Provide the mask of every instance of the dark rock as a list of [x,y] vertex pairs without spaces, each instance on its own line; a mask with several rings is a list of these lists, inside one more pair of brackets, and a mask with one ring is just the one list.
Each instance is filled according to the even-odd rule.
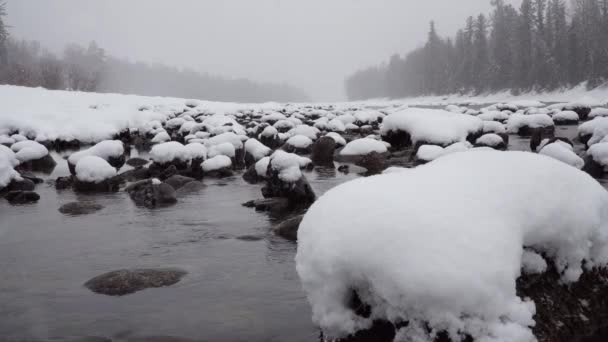
[[[178,174],[178,168],[176,165],[169,163],[166,164],[152,163],[148,169],[151,177],[161,179],[159,180],[164,180],[174,175]],[[186,167],[179,168],[179,170],[186,170],[188,166],[184,166]]]
[[350,172],[349,167],[349,165],[345,164],[338,166],[338,171],[343,172],[341,173],[348,174]]
[[550,139],[554,137],[554,128],[553,130],[549,130],[544,128],[531,128],[529,132],[531,134],[530,147],[532,152],[537,152],[537,149],[540,145],[544,139]]
[[541,132],[536,134],[540,134],[543,138],[552,137],[554,136],[555,128],[555,126],[541,127],[537,127],[523,126],[525,127],[521,127],[518,131],[518,135],[522,137],[526,137],[531,136],[540,129]]
[[203,172],[205,177],[220,178],[224,178],[233,176],[233,170],[230,168],[223,168],[215,170]]
[[150,161],[142,158],[134,157],[135,158],[131,158],[126,161],[126,164],[133,167],[138,167],[147,165],[149,162]]
[[57,164],[50,154],[42,158],[35,160],[28,161],[21,164],[16,168],[19,170],[25,170],[29,171],[42,172],[48,174],[52,173]]
[[14,205],[19,204],[23,204],[34,203],[39,201],[40,197],[37,193],[30,191],[9,191],[5,196],[9,203]]
[[282,142],[278,135],[273,135],[275,136],[261,136],[259,137],[259,141],[266,146],[272,149],[275,149],[280,147],[282,143]]
[[409,133],[404,131],[390,131],[383,135],[381,139],[391,144],[391,149],[402,149],[407,147],[412,146],[412,142],[411,137]]
[[96,203],[88,202],[71,202],[63,205],[59,208],[59,212],[63,214],[73,216],[77,216],[91,214],[100,210],[104,207]]
[[172,176],[164,180],[165,183],[170,185],[171,186],[176,190],[180,188],[186,184],[196,180],[193,178],[187,177],[179,175],[172,175]]
[[315,142],[312,147],[312,152],[311,159],[313,164],[323,166],[334,166],[334,157],[336,146],[335,140],[330,137],[322,137]]
[[150,208],[176,203],[177,201],[176,193],[173,187],[165,183],[156,184],[150,179],[139,181],[129,185],[125,190],[136,204]]
[[237,240],[246,241],[260,241],[264,239],[264,237],[263,236],[249,235],[242,235],[244,236],[240,236],[236,237]]
[[298,229],[300,224],[303,219],[304,215],[299,215],[288,219],[275,226],[273,230],[274,230],[275,234],[284,238],[290,241],[297,241],[297,235]]
[[6,188],[6,190],[11,191],[33,191],[35,188],[35,183],[27,178],[23,178],[22,180],[12,180]]
[[275,197],[276,198],[268,198],[250,201],[242,204],[244,205],[242,206],[254,208],[258,211],[269,212],[273,214],[281,214],[289,210],[289,203],[287,199]]
[[255,164],[252,164],[243,175],[243,179],[247,182],[251,184],[256,184],[261,181],[263,180],[263,178],[259,176],[256,169]]
[[265,198],[278,197],[285,198],[287,199],[291,210],[304,209],[308,208],[316,200],[316,196],[312,188],[304,175],[298,180],[296,182],[288,183],[281,180],[278,175],[278,171],[273,170],[269,164],[269,176],[265,185],[262,189],[262,193]]
[[147,269],[119,270],[106,273],[91,279],[84,284],[88,289],[96,293],[113,296],[121,296],[137,292],[149,288],[156,288],[169,286],[175,284],[181,280],[181,278],[188,273],[180,269],[168,268],[163,269]]
[[304,148],[296,147],[292,145],[288,144],[284,144],[282,148],[284,151],[295,154],[302,155],[310,154],[312,150],[312,144]]
[[72,176],[67,176],[65,177],[58,177],[55,182],[55,187],[57,190],[61,190],[66,189],[72,187],[74,179],[74,177]]
[[88,182],[79,180],[77,177],[73,177],[73,182],[72,186],[74,191],[81,192],[118,192],[121,181],[119,176],[104,180],[100,182]]
[[582,106],[576,106],[570,107],[572,106],[568,106],[564,109],[569,110],[576,112],[579,116],[579,120],[583,121],[587,120],[589,115],[590,114],[592,109],[590,107]]
[[587,173],[591,176],[595,178],[601,178],[604,174],[604,167],[593,159],[592,156],[585,156],[584,159],[585,164],[582,170]]
[[131,182],[151,178],[151,175],[147,167],[138,167],[137,168],[129,170],[126,171],[116,176],[117,179],[119,179],[121,183],[126,182]]
[[386,154],[382,154],[374,151],[364,156],[358,161],[356,163],[357,167],[358,165],[367,169],[367,175],[373,175],[380,174],[386,168],[387,164],[387,158]]

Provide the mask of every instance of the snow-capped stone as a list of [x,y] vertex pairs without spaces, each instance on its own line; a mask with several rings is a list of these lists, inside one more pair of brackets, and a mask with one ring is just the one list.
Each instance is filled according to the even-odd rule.
[[531,135],[531,129],[538,128],[549,128],[554,127],[554,123],[552,119],[546,114],[533,114],[529,115],[519,114],[514,114],[509,117],[506,124],[507,126],[507,131],[510,133],[516,133],[522,135]]
[[206,173],[223,169],[229,169],[233,166],[230,157],[223,155],[217,155],[210,158],[205,161],[201,164],[202,170]]
[[561,161],[578,169],[582,169],[584,166],[584,160],[577,155],[573,150],[572,146],[564,142],[560,141],[553,142],[555,143],[548,144],[540,149],[539,154],[546,155],[553,158]]
[[79,159],[76,165],[76,175],[77,179],[83,182],[98,183],[113,177],[116,176],[117,172],[115,168],[110,165],[107,161],[97,156],[89,155]]
[[366,138],[350,141],[340,152],[340,155],[345,156],[360,156],[368,154],[372,152],[382,153],[386,153],[388,150],[386,144],[380,141],[374,139]]
[[174,161],[189,162],[191,158],[190,159],[190,154],[183,144],[178,142],[172,141],[159,144],[152,147],[150,154],[151,159],[155,162],[161,164],[170,163]]
[[[339,338],[370,327],[373,319],[409,323],[406,329],[398,332],[404,337],[421,337],[420,341],[432,341],[436,332],[445,331],[456,342],[466,333],[477,340],[498,341],[533,341],[534,303],[518,296],[515,285],[522,267],[531,268],[530,256],[522,257],[525,246],[547,252],[565,283],[577,282],[583,266],[605,266],[608,261],[608,193],[595,180],[578,170],[553,159],[526,152],[475,151],[452,154],[415,169],[351,181],[332,189],[314,203],[305,216],[298,230],[297,270],[312,307],[314,322],[322,328],[326,338]],[[370,306],[371,315],[358,315],[348,303],[354,292],[359,302]],[[409,336],[413,327],[419,327],[419,335]]]

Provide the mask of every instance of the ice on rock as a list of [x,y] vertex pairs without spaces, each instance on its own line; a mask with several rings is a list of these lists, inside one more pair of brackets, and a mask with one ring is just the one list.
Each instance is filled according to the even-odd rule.
[[[399,337],[432,341],[432,334],[445,330],[453,340],[461,340],[459,333],[471,335],[475,341],[536,342],[531,329],[534,324],[535,304],[517,296],[516,283],[522,268],[537,270],[542,269],[529,255],[523,256],[525,246],[550,256],[566,283],[578,281],[583,261],[590,267],[608,263],[608,194],[597,181],[581,171],[546,156],[524,152],[506,152],[479,150],[452,154],[414,169],[354,180],[334,188],[318,199],[307,212],[298,230],[297,271],[312,307],[314,322],[324,329],[327,338],[341,337],[369,327],[374,319],[382,319],[394,322],[409,322],[408,328],[399,331]],[[359,317],[347,304],[353,290],[372,308],[370,318]]]
[[110,165],[107,161],[97,156],[89,155],[83,157],[77,162],[75,170],[76,170],[76,176],[80,181],[84,182],[99,183],[107,179],[114,177],[117,173],[116,169]]
[[384,120],[380,129],[380,133],[384,136],[392,132],[397,132],[401,131],[409,134],[414,145],[419,142],[424,142],[443,145],[448,145],[457,142],[465,141],[468,135],[480,132],[483,128],[483,124],[482,120],[474,116],[463,114],[458,114],[441,110],[413,108],[408,109],[388,115]]
[[388,151],[386,144],[384,142],[369,138],[362,138],[350,142],[340,151],[340,155],[345,156],[353,156],[366,155],[372,152],[383,153]]

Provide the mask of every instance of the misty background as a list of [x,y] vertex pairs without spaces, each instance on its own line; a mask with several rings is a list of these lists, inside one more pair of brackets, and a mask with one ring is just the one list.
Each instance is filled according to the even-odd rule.
[[[344,80],[357,69],[380,63],[395,53],[402,54],[425,45],[430,21],[434,20],[439,33],[453,34],[469,15],[491,11],[490,0],[415,0],[305,0],[224,0],[220,1],[194,0],[161,1],[157,0],[51,0],[9,0],[5,2],[8,15],[5,19],[13,39],[35,40],[58,56],[63,56],[67,44],[76,43],[86,50],[92,40],[119,64],[132,63],[163,64],[165,69],[154,69],[157,76],[172,74],[166,69],[177,68],[180,73],[184,68],[203,74],[210,88],[241,89],[238,93],[253,92],[255,100],[270,100],[269,94],[280,94],[272,100],[296,100],[333,101],[346,99]],[[146,65],[140,64],[131,73],[114,72],[111,88],[128,93],[128,80],[134,81]],[[158,93],[183,85],[184,91],[190,88],[181,78],[169,85],[167,80],[139,82],[149,85],[147,92]],[[217,91],[224,97],[214,99],[244,100],[238,96]],[[519,7],[521,0],[506,1]],[[243,78],[250,80],[233,83],[228,81]]]

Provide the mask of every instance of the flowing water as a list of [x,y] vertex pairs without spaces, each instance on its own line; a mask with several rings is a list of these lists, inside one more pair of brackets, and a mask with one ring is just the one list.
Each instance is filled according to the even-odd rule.
[[[275,222],[266,215],[244,207],[240,203],[261,197],[261,185],[248,185],[238,174],[228,179],[204,179],[205,188],[181,198],[175,206],[151,210],[135,206],[126,193],[84,195],[76,194],[71,190],[58,191],[48,182],[35,187],[42,199],[35,205],[11,206],[4,200],[0,201],[0,334],[4,340],[23,340],[73,336],[103,336],[118,340],[127,340],[135,336],[175,336],[207,341],[318,341],[318,329],[311,323],[311,313],[295,270],[296,244],[276,236],[270,231]],[[190,272],[180,282],[170,287],[146,290],[122,297],[111,297],[92,293],[83,286],[84,282],[97,275],[117,269],[143,267],[180,267]],[[354,174],[346,175],[330,169],[305,173],[318,196],[340,183],[359,177]],[[66,216],[57,211],[60,205],[77,200],[90,200],[105,207],[94,214],[77,217]],[[45,180],[68,174],[67,165],[60,155],[54,155],[59,164],[51,175],[44,175]],[[529,150],[529,139],[511,136],[509,150]],[[572,138],[576,135],[576,126],[557,127],[557,135]]]

